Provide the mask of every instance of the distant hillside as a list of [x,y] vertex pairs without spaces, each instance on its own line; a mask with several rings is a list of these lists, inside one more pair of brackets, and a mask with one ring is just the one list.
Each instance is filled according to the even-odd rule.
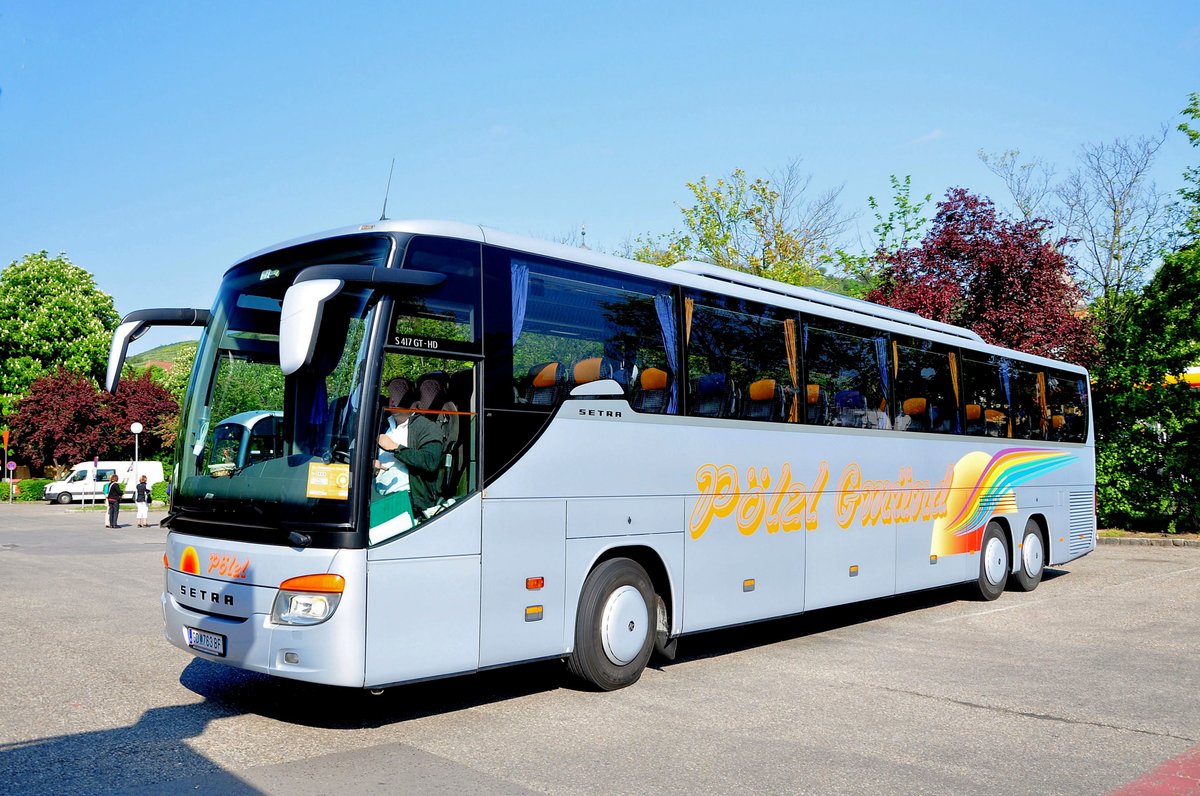
[[197,341],[182,341],[155,347],[144,352],[127,357],[126,363],[140,370],[148,367],[153,364],[166,370],[169,366],[183,350],[190,348],[194,350],[197,345]]

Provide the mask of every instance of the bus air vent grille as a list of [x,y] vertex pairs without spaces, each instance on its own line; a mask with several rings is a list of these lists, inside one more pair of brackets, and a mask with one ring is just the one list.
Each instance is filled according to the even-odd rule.
[[1011,514],[1017,511],[1018,506],[1015,494],[1011,490],[1008,493],[998,498],[994,508],[995,513],[1000,514]]
[[1080,553],[1093,549],[1095,544],[1094,506],[1094,495],[1090,492],[1072,492],[1069,496],[1069,532],[1068,549],[1071,554]]

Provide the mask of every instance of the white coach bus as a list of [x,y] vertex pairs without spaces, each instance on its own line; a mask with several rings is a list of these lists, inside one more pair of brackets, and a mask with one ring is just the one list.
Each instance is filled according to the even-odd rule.
[[[968,583],[985,599],[1037,586],[1045,566],[1067,562],[1095,549],[1095,479],[1088,374],[1082,368],[989,345],[970,331],[873,304],[692,262],[662,268],[457,223],[383,221],[292,241],[254,254],[227,271],[212,310],[142,310],[127,316],[114,337],[107,387],[115,387],[128,342],[154,324],[204,326],[183,412],[169,516],[162,604],[168,641],[204,659],[291,679],[372,689],[540,659],[565,658],[571,672],[601,690],[636,682],[654,651],[670,658],[680,635],[923,589]],[[271,455],[214,468],[219,422],[246,411],[273,418]]]

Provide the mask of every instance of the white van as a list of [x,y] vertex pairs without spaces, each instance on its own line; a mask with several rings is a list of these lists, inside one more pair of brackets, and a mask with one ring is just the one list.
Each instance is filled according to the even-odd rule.
[[63,480],[47,484],[44,494],[46,501],[68,504],[78,500],[88,501],[104,499],[111,474],[115,474],[125,487],[124,498],[131,501],[134,497],[136,485],[141,475],[146,475],[149,486],[165,480],[162,463],[157,461],[141,461],[137,463],[137,473],[133,461],[112,461],[102,460],[94,464],[90,461],[75,465]]

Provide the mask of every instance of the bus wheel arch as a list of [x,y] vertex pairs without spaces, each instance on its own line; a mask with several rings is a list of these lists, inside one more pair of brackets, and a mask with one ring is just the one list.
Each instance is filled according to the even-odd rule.
[[1040,514],[1033,514],[1027,519],[1022,534],[1021,542],[1017,550],[1010,585],[1019,590],[1028,592],[1034,590],[1040,582],[1043,576],[1048,554],[1048,531],[1045,517]]
[[1012,571],[1013,553],[1012,535],[1006,520],[1000,517],[995,517],[987,521],[980,544],[980,556],[978,576],[976,582],[977,593],[980,599],[988,601],[997,599],[1004,590]]

